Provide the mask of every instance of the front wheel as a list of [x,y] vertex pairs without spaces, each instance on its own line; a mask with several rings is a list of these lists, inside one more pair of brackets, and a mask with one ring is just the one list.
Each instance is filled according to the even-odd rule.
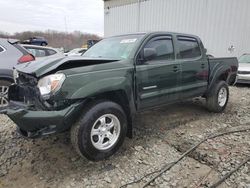
[[224,81],[220,81],[215,84],[215,85],[211,90],[207,97],[207,107],[209,111],[218,113],[223,111],[226,107],[228,102],[229,96],[229,91],[228,84]]
[[127,128],[127,119],[125,114],[122,108],[117,104],[113,102],[109,101],[99,101],[89,105],[83,114],[80,118],[79,121],[74,124],[71,129],[71,138],[72,144],[78,153],[83,156],[91,160],[96,161],[105,159],[112,155],[119,149],[123,142],[126,136]]

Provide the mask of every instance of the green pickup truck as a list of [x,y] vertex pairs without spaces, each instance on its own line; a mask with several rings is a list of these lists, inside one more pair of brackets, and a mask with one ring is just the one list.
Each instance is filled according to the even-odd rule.
[[15,83],[9,89],[9,107],[2,111],[17,124],[18,130],[23,136],[33,138],[67,130],[71,130],[71,139],[73,145],[79,154],[95,161],[104,159],[115,153],[122,144],[126,136],[132,137],[133,119],[138,112],[160,106],[199,96],[206,98],[208,111],[221,112],[226,108],[229,96],[229,85],[234,85],[237,73],[238,65],[237,58],[208,58],[204,47],[199,37],[191,35],[165,32],[153,32],[151,33],[139,33],[117,36],[104,39],[88,50],[84,55],[76,57],[50,58],[46,60],[30,62],[17,65],[14,73]]

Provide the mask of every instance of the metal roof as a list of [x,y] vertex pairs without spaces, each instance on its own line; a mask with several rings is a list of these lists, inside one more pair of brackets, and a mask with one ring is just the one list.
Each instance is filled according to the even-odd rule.
[[[139,0],[104,0],[104,4],[105,8],[108,8],[117,7],[130,4],[137,3]],[[148,0],[141,0],[139,1],[141,2],[146,1]]]

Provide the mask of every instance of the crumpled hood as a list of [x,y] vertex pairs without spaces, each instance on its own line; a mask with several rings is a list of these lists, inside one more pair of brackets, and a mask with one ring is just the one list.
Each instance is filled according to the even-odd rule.
[[116,60],[108,59],[92,58],[88,58],[80,56],[67,56],[63,57],[51,57],[40,59],[26,63],[16,65],[14,68],[20,72],[30,74],[39,77],[43,75],[59,68],[66,64],[68,65],[66,66],[73,68],[74,66],[73,62],[74,63],[78,62],[78,66],[86,66],[111,62],[118,61]]
[[249,71],[250,73],[250,63],[239,63],[239,66],[238,71]]

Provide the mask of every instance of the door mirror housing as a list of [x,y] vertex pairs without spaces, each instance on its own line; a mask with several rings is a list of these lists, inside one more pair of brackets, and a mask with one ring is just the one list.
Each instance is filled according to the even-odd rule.
[[144,48],[144,52],[143,56],[144,60],[149,61],[147,60],[151,60],[158,55],[157,54],[157,53],[155,48]]

